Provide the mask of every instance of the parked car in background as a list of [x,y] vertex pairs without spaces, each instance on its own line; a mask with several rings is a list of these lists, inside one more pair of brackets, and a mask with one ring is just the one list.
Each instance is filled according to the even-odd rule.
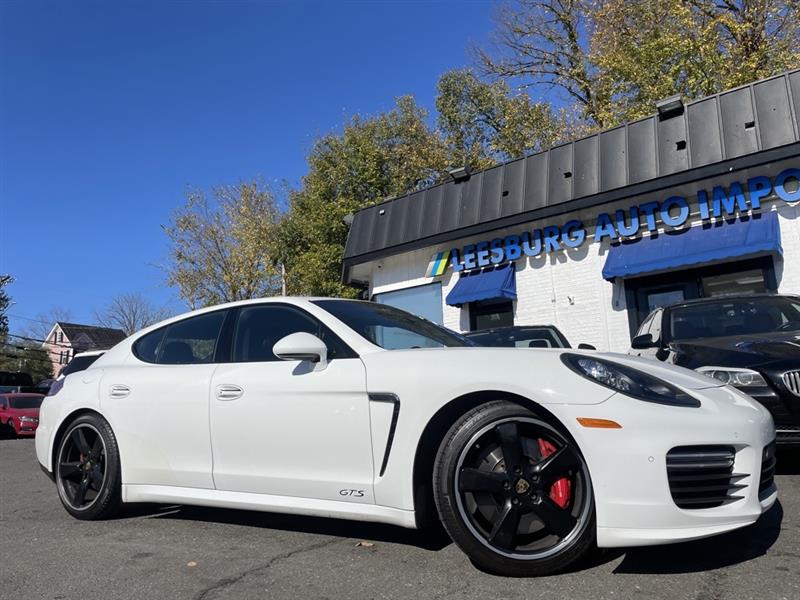
[[7,434],[14,436],[33,436],[38,426],[40,406],[45,396],[41,394],[27,393],[6,393],[0,395],[0,427],[4,428]]
[[[568,348],[572,347],[561,331],[553,325],[533,325],[529,326],[515,326],[487,329],[467,333],[463,335],[478,346],[495,347],[542,348]],[[586,344],[580,344],[579,349],[596,349],[592,345]]]
[[84,372],[67,376],[42,405],[35,452],[68,514],[82,520],[110,517],[125,502],[167,502],[374,521],[415,528],[439,519],[457,545],[481,568],[509,575],[540,575],[563,569],[598,545],[602,547],[649,545],[706,537],[750,525],[777,500],[773,474],[774,423],[768,411],[745,394],[692,371],[632,357],[583,351],[476,347],[460,335],[389,305],[352,300],[279,298],[242,301],[203,309],[151,326],[117,345]]
[[800,445],[800,297],[773,295],[747,295],[693,300],[656,309],[645,319],[631,344],[630,354],[658,360],[694,369],[742,391],[759,401],[772,412],[777,431],[777,443],[782,444]]

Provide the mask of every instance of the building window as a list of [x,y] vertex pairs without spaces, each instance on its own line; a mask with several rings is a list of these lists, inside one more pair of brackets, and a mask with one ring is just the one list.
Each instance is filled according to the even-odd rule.
[[373,297],[374,301],[401,309],[438,324],[443,325],[442,293],[441,282],[434,283],[390,292],[377,294]]
[[513,302],[509,300],[491,301],[484,301],[472,302],[468,304],[470,323],[470,331],[476,331],[480,330],[514,325],[513,310]]
[[63,332],[59,331],[61,332],[58,332],[58,342],[63,342]]

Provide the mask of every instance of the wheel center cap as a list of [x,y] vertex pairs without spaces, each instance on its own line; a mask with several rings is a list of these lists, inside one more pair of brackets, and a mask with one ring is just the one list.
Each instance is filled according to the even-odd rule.
[[515,490],[517,494],[523,494],[527,493],[531,486],[530,485],[527,480],[521,478],[516,481],[515,486]]

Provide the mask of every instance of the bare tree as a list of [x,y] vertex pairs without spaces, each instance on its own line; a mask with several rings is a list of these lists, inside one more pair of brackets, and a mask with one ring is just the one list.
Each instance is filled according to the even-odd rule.
[[141,329],[166,318],[170,316],[170,312],[163,308],[156,308],[140,294],[130,293],[114,297],[103,311],[95,313],[95,319],[98,324],[104,327],[122,329],[126,335],[130,335]]
[[38,313],[34,319],[26,319],[26,323],[22,328],[21,334],[36,341],[44,341],[57,321],[69,322],[74,318],[71,310],[61,306],[54,306],[46,311]]
[[480,48],[474,48],[479,64],[487,75],[506,80],[513,80],[521,86],[533,86],[542,85],[548,88],[561,88],[582,110],[584,118],[602,127],[602,118],[598,105],[602,91],[596,84],[596,69],[591,58],[589,42],[593,25],[591,17],[593,5],[589,0],[518,0],[500,6],[495,16],[496,26],[491,51]]

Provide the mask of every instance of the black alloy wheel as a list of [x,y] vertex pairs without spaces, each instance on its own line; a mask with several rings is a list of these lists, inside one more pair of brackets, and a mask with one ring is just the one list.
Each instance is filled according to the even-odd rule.
[[594,542],[594,502],[588,469],[580,451],[569,437],[525,408],[508,402],[492,402],[472,410],[459,420],[448,433],[440,449],[434,474],[435,496],[443,523],[453,539],[477,565],[489,571],[511,575],[539,575],[564,568],[584,553]]
[[67,511],[77,518],[89,520],[110,517],[120,505],[118,448],[109,424],[97,415],[84,415],[71,424],[61,439],[54,469],[59,497]]

